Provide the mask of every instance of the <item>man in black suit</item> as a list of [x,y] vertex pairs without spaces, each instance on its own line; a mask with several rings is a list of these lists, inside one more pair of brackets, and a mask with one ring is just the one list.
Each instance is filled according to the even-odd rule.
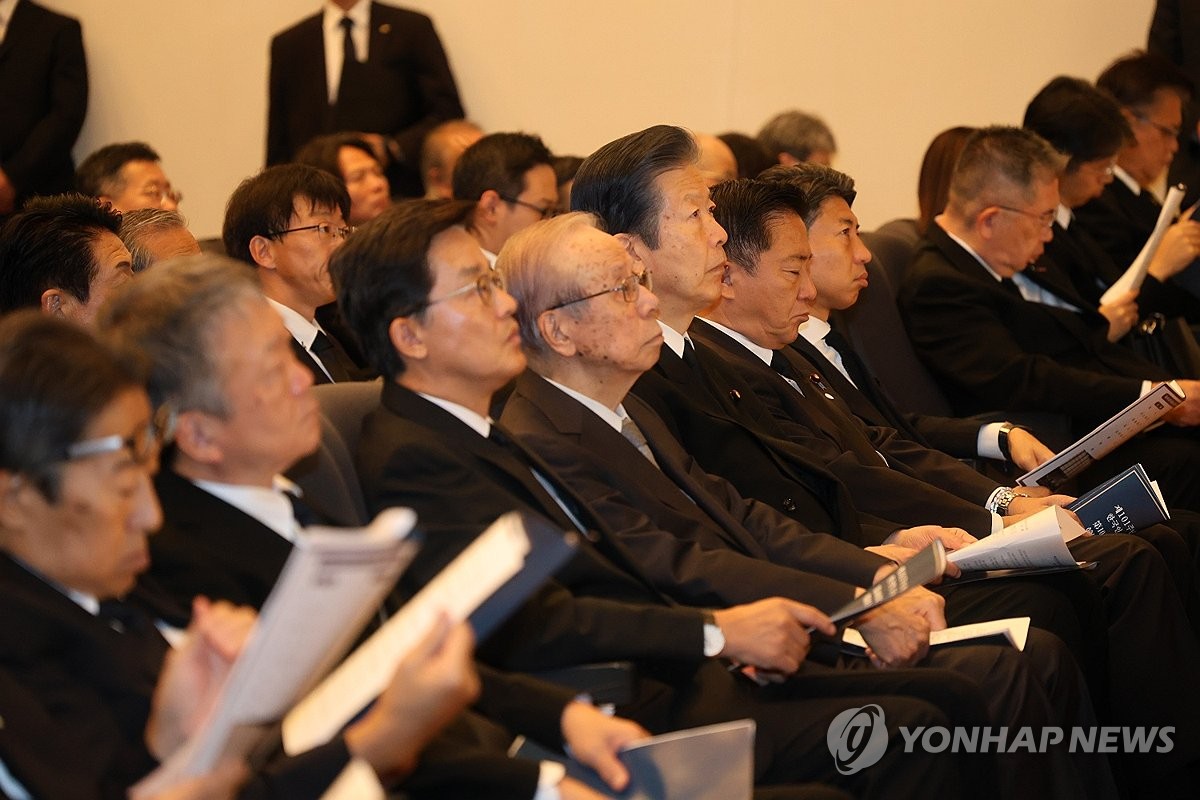
[[[1090,233],[1123,269],[1132,263],[1152,232],[1162,206],[1150,190],[1170,164],[1177,150],[1184,105],[1195,91],[1190,82],[1169,60],[1158,54],[1133,53],[1114,62],[1097,78],[1096,86],[1116,99],[1133,135],[1119,151],[1113,172],[1115,178],[1099,196],[1076,209],[1077,223]],[[1168,230],[1153,268],[1155,277],[1164,281],[1180,272],[1200,256],[1200,221],[1182,218]]]
[[27,0],[17,0],[0,13],[0,118],[5,122],[0,128],[0,218],[18,209],[30,196],[68,192],[74,184],[74,165],[71,152],[85,118],[88,96],[88,79],[80,25],[76,19],[58,14]]
[[256,268],[268,302],[277,310],[292,337],[293,354],[308,368],[317,384],[367,378],[339,339],[352,336],[338,322],[328,267],[330,257],[350,232],[345,222],[351,204],[344,184],[329,173],[306,165],[288,164],[268,168],[238,185],[227,205],[222,234],[227,254]]
[[[376,507],[400,504],[415,507],[427,530],[427,548],[453,549],[488,522],[513,507],[544,515],[562,527],[583,532],[579,555],[557,577],[572,592],[559,605],[589,603],[609,610],[575,635],[579,648],[597,656],[603,643],[638,663],[633,701],[620,709],[653,730],[747,715],[758,720],[756,777],[763,784],[814,778],[829,779],[871,795],[888,791],[881,773],[845,778],[832,771],[819,750],[823,727],[846,694],[886,694],[881,701],[902,716],[912,713],[911,700],[896,704],[894,676],[902,673],[914,696],[932,700],[943,675],[939,670],[891,673],[831,671],[806,659],[808,635],[796,640],[794,622],[808,618],[823,629],[820,612],[780,598],[757,600],[779,588],[803,602],[835,605],[854,594],[853,586],[890,567],[885,560],[818,535],[803,543],[828,575],[808,575],[759,563],[764,584],[742,590],[758,602],[716,610],[708,617],[675,604],[667,594],[687,584],[692,571],[714,557],[736,571],[747,558],[732,551],[715,555],[642,522],[641,535],[619,536],[565,478],[487,418],[491,395],[524,367],[514,316],[514,304],[461,224],[470,210],[466,204],[403,203],[368,226],[339,251],[332,266],[342,308],[380,370],[389,376],[379,408],[366,418],[357,459],[369,503]],[[563,635],[561,623],[543,613],[543,623],[526,626],[497,643],[493,658],[524,650],[527,659],[550,658]],[[798,679],[765,691],[730,671],[715,657],[723,656],[785,674],[798,672]],[[923,648],[911,628],[892,642],[880,641],[882,659],[905,659]],[[665,639],[636,619],[655,619],[682,614],[679,631]],[[909,783],[908,764],[881,765],[900,786]],[[934,766],[933,780],[946,780],[943,764]],[[978,709],[976,701],[960,698],[966,708]],[[761,626],[766,635],[743,637]],[[960,677],[945,686],[963,688]]]
[[365,133],[389,165],[389,180],[394,194],[420,197],[422,190],[418,167],[423,136],[441,121],[465,116],[451,70],[431,20],[423,14],[367,0],[332,0],[319,12],[277,35],[271,42],[267,147],[267,165],[289,162],[300,147],[317,135],[345,131]]
[[[1108,339],[1108,322],[1077,295],[1069,281],[1054,273],[1023,272],[1041,253],[1057,211],[1060,158],[1037,134],[1013,128],[989,128],[972,135],[954,173],[948,205],[907,272],[898,297],[915,350],[940,382],[958,413],[975,413],[994,406],[998,396],[1013,410],[1048,410],[1070,414],[1076,434],[1081,435],[1147,391],[1153,383],[1173,377]],[[1200,487],[1194,426],[1200,421],[1200,381],[1180,380],[1187,398],[1164,416],[1167,425],[1132,440],[1105,458],[1104,465],[1110,474],[1140,460],[1159,481],[1169,504],[1194,509],[1200,506]]]

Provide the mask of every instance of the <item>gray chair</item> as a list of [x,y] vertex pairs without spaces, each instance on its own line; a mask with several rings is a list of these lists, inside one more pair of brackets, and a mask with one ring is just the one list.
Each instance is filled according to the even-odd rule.
[[891,222],[874,232],[862,232],[861,236],[864,242],[872,253],[876,263],[881,263],[888,277],[894,297],[905,271],[915,255],[920,242],[920,237],[916,235],[915,227],[910,229],[900,224],[912,221],[900,219]]

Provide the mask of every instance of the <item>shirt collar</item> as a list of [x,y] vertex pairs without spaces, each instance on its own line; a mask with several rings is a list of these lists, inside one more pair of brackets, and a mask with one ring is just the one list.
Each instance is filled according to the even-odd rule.
[[417,392],[420,396],[450,413],[485,438],[489,436],[493,422],[489,417],[485,417],[472,410],[454,402],[428,394]]
[[678,356],[682,358],[686,344],[690,342],[690,337],[685,333],[681,333],[675,330],[660,320],[657,320],[663,334],[664,341],[671,350]]
[[811,315],[808,320],[799,326],[799,334],[807,340],[815,345],[820,345],[831,330],[831,327],[827,321]]
[[1142,188],[1138,182],[1126,171],[1122,169],[1119,165],[1113,165],[1113,176],[1117,179],[1124,183],[1135,196],[1140,196],[1142,192]]
[[295,519],[293,506],[287,494],[299,497],[302,493],[298,486],[282,476],[276,475],[272,487],[239,485],[201,480],[191,481],[199,488],[245,513],[290,542],[296,541],[299,526]]
[[706,318],[699,317],[700,320],[724,333],[736,341],[769,366],[771,363],[774,351],[756,344],[740,333],[727,327]]
[[621,433],[623,421],[629,417],[624,409],[623,404],[619,404],[615,410],[608,408],[594,399],[558,382],[542,376],[550,384],[576,400],[598,416],[617,431]]
[[485,257],[488,261],[490,267],[491,267],[494,271],[498,255],[482,247],[480,249]]
[[1066,231],[1073,220],[1073,211],[1064,204],[1060,203],[1056,212],[1056,222]]
[[370,4],[369,0],[360,0],[348,11],[344,11],[338,6],[331,2],[327,2],[324,7],[323,27],[326,33],[335,33],[339,31],[340,22],[343,17],[349,17],[353,22],[355,28],[365,27],[369,25]]
[[323,330],[315,320],[309,320],[293,309],[267,296],[267,301],[273,306],[280,315],[285,326],[294,339],[302,345],[306,350],[310,350],[318,332]]
[[981,266],[999,283],[1004,279],[994,270],[987,263],[972,247],[959,237],[943,227],[943,231],[955,242],[976,259]]

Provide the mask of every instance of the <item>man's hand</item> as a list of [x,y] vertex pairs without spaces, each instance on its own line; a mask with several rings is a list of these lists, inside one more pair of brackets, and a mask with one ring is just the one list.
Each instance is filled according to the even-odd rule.
[[1115,343],[1125,336],[1139,320],[1139,311],[1136,301],[1138,290],[1130,290],[1109,303],[1101,304],[1098,309],[1108,322],[1107,340],[1111,343]]
[[1190,219],[1197,206],[1193,206],[1180,215],[1180,219],[1168,228],[1148,268],[1148,272],[1160,281],[1164,281],[1179,273],[1200,255],[1200,223]]
[[248,776],[248,769],[242,761],[234,759],[227,759],[210,772],[202,776],[186,780],[169,788],[156,793],[151,793],[136,786],[131,788],[129,792],[130,800],[233,800],[237,792]]
[[1186,427],[1200,425],[1200,380],[1176,379],[1176,382],[1185,393],[1186,399],[1162,417],[1164,421],[1177,426]]
[[625,789],[629,781],[628,771],[618,758],[620,750],[633,741],[650,737],[650,733],[635,722],[625,719],[607,716],[588,703],[571,702],[564,708],[561,724],[564,741],[574,759],[594,770],[612,790],[619,792]]
[[962,529],[954,527],[950,528],[936,525],[925,525],[896,531],[886,541],[892,544],[897,544],[918,551],[923,549],[936,540],[941,540],[947,550],[955,550],[977,541],[976,537]]
[[1021,469],[1027,472],[1032,470],[1054,456],[1054,452],[1028,431],[1021,428],[1013,428],[1008,435],[1009,449],[1012,463]]
[[869,546],[863,549],[902,564],[915,555],[917,551],[911,548],[895,544],[881,544],[883,545]]
[[806,658],[810,645],[807,627],[812,627],[830,636],[834,635],[835,627],[826,615],[813,607],[784,598],[775,597],[714,612],[714,617],[725,638],[726,647],[719,655],[740,663],[784,674],[795,673]]
[[412,770],[421,751],[434,735],[478,696],[480,685],[472,657],[474,637],[467,623],[452,625],[447,617],[441,617],[410,653],[399,663],[390,683],[367,714],[348,728],[344,735],[348,750],[354,756],[366,760],[385,783],[402,778]]
[[943,598],[919,586],[858,618],[854,626],[868,643],[868,655],[873,665],[880,668],[898,668],[912,666],[924,658],[928,651],[930,631],[946,628]]
[[146,743],[151,752],[161,761],[170,755],[194,733],[210,712],[232,665],[253,629],[257,617],[252,609],[233,605],[223,601],[213,602],[198,596],[193,603],[192,621],[180,646],[169,653],[155,691],[146,731]]

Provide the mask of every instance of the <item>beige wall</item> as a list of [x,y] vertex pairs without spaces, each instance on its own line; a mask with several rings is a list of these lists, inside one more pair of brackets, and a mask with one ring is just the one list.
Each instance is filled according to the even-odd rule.
[[[857,178],[861,192],[856,208],[866,228],[915,210],[915,177],[921,155],[932,135],[953,124],[1019,123],[1025,103],[1051,76],[1064,73],[1091,78],[1114,56],[1144,43],[1153,0],[868,0],[856,3],[815,0],[606,0],[600,3],[577,0],[407,0],[406,5],[431,13],[449,53],[468,113],[488,130],[521,129],[537,132],[558,152],[584,154],[614,137],[662,121],[713,132],[735,129],[753,132],[775,112],[791,106],[816,111],[832,125],[840,145],[837,166]],[[225,199],[238,181],[261,167],[265,136],[267,48],[271,34],[319,7],[315,0],[43,0],[48,5],[82,19],[91,73],[91,108],[76,154],[81,157],[109,141],[142,138],[159,149],[171,179],[186,194],[182,208],[200,237],[218,234]]]

